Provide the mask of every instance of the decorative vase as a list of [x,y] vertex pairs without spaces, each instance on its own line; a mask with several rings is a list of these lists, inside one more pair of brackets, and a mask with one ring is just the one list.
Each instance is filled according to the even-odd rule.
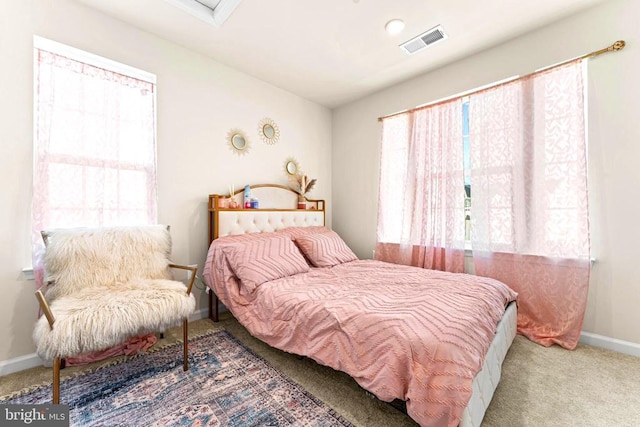
[[306,199],[304,195],[298,195],[298,199],[297,206],[298,209],[306,209]]
[[230,199],[228,207],[231,209],[237,209],[239,206],[235,199]]
[[227,208],[228,206],[229,199],[221,197],[219,198],[218,199],[218,208]]

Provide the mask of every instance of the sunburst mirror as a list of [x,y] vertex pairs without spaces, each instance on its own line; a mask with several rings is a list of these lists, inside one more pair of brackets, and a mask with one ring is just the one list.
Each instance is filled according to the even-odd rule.
[[278,142],[280,134],[279,128],[275,122],[269,118],[265,118],[259,123],[258,130],[260,135],[263,140],[267,144],[272,145]]
[[246,135],[241,130],[237,129],[232,129],[228,132],[227,141],[229,146],[232,151],[239,155],[247,154],[250,148],[250,144],[248,139]]
[[298,162],[295,158],[290,157],[286,159],[284,165],[284,169],[287,174],[291,176],[295,175],[300,172],[300,166]]

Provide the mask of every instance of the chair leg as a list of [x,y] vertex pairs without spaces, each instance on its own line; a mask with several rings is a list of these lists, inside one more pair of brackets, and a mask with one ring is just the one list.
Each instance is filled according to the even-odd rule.
[[60,396],[60,368],[61,362],[59,357],[56,357],[53,362],[53,382],[52,386],[53,390],[53,404],[59,404]]
[[189,369],[188,362],[188,320],[184,318],[183,323],[183,339],[184,353],[183,357],[184,359],[183,366],[183,370],[186,371]]

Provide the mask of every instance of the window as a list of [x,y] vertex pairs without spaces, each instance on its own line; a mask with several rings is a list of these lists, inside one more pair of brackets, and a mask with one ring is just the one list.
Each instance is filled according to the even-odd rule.
[[[480,252],[547,254],[571,259],[588,255],[584,248],[586,195],[583,191],[586,180],[584,116],[583,100],[585,87],[583,82],[584,65],[566,65],[492,86],[469,94],[383,118],[377,243],[401,245],[396,252],[406,247],[469,249]],[[550,253],[545,247],[554,247]]]
[[473,184],[472,235],[474,251],[527,254],[572,259],[588,258],[588,235],[585,110],[586,71],[585,62],[574,62],[531,75],[469,95],[469,127],[471,142],[471,180]]
[[382,125],[381,161],[376,258],[398,263],[456,272],[464,270],[465,202],[462,110],[462,103],[459,98],[384,119]]
[[147,224],[155,223],[157,219],[156,172],[155,75],[39,37],[34,37],[34,153],[33,240],[38,245],[40,230],[50,228]]

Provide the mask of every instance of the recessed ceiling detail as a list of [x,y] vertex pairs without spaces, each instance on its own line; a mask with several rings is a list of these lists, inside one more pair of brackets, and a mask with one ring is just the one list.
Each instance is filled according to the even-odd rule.
[[197,18],[207,23],[219,27],[224,23],[242,0],[164,0]]
[[448,36],[444,31],[441,25],[435,27],[401,44],[400,47],[402,50],[408,54],[412,54],[426,47],[434,44],[447,38]]

